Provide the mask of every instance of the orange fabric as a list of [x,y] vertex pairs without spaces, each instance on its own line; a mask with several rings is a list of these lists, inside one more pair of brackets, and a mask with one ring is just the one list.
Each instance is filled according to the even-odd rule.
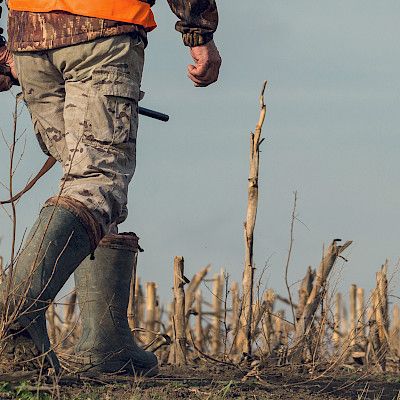
[[44,12],[57,11],[64,11],[83,16],[94,17],[130,23],[143,26],[147,31],[151,31],[157,26],[150,5],[139,0],[88,0],[84,1],[80,0],[9,0],[8,5],[10,9],[18,11]]

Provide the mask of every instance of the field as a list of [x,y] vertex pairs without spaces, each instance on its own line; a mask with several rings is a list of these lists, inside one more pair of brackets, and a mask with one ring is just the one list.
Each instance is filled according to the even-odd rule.
[[400,388],[398,375],[380,375],[368,376],[356,371],[344,371],[333,376],[320,374],[314,376],[304,373],[295,373],[292,368],[266,369],[260,376],[243,381],[244,371],[234,367],[205,364],[194,367],[163,367],[159,377],[149,379],[141,378],[136,379],[119,377],[101,376],[91,378],[63,377],[56,384],[50,380],[38,386],[36,379],[29,381],[29,373],[20,381],[17,376],[7,378],[9,382],[1,384],[0,399],[50,399],[54,398],[83,400],[112,399],[146,400],[177,399],[211,400],[224,399],[283,399],[292,400],[311,399],[320,400],[343,399],[382,399],[389,400],[398,399]]
[[[161,304],[157,290],[157,282],[141,282],[135,253],[130,282],[130,301],[126,314],[133,337],[141,346],[156,353],[161,367],[159,375],[153,378],[84,374],[70,362],[74,346],[82,334],[77,295],[75,291],[61,304],[50,304],[46,314],[50,340],[63,365],[61,375],[42,374],[38,366],[41,356],[19,364],[18,356],[27,352],[24,343],[10,346],[7,328],[14,322],[2,316],[0,399],[261,399],[400,399],[400,307],[389,302],[389,265],[386,261],[376,272],[376,285],[370,294],[353,284],[347,296],[336,291],[336,283],[332,276],[339,263],[346,262],[346,250],[352,245],[351,241],[331,240],[324,250],[320,263],[316,268],[309,267],[296,287],[289,285],[288,278],[293,242],[293,228],[296,221],[297,193],[294,197],[290,240],[285,273],[287,292],[283,295],[263,286],[262,278],[257,281],[255,275],[253,242],[258,203],[258,181],[260,148],[266,111],[264,100],[265,82],[260,97],[260,116],[255,131],[250,136],[250,163],[247,210],[244,227],[244,246],[245,258],[242,282],[231,282],[228,271],[215,272],[210,278],[211,266],[205,267],[189,279],[185,275],[185,262],[182,256],[175,256],[173,270],[173,298],[169,303]],[[14,239],[10,265],[14,266],[17,255],[17,245]],[[12,221],[16,221],[16,210],[13,203]],[[8,275],[5,271],[0,277],[5,281]]]

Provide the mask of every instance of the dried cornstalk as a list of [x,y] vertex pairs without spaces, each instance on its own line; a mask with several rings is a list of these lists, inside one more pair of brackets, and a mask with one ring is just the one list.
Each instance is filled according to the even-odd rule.
[[186,322],[188,323],[188,320],[190,315],[190,311],[193,305],[197,291],[201,283],[204,279],[208,273],[211,267],[209,264],[208,266],[194,275],[194,276],[186,288],[185,297]]
[[132,267],[132,274],[130,284],[130,291],[128,307],[128,322],[131,330],[133,331],[134,329],[139,327],[138,315],[137,314],[138,309],[139,281],[137,274],[137,265],[138,253],[135,251],[134,255]]
[[341,325],[342,303],[342,298],[341,293],[336,293],[335,300],[334,324],[334,329],[332,338],[334,346],[337,352],[340,348],[341,346]]
[[299,290],[299,301],[296,310],[296,320],[298,320],[301,316],[302,315],[309,296],[312,290],[314,278],[315,278],[315,270],[314,272],[311,266],[309,266],[307,270],[307,272],[301,283]]
[[364,294],[364,289],[362,288],[357,288],[357,307],[356,305],[357,311],[357,333],[356,344],[360,344],[364,343],[366,335],[365,311]]
[[213,308],[213,313],[211,333],[211,350],[212,354],[217,355],[220,353],[222,344],[221,340],[222,336],[221,328],[222,314],[222,300],[224,288],[224,274],[222,270],[221,273],[214,275],[213,294],[212,300]]
[[173,327],[174,336],[173,353],[173,361],[175,365],[183,365],[187,363],[186,348],[187,339],[186,338],[186,325],[185,302],[185,296],[184,285],[188,282],[184,276],[184,258],[177,256],[174,260],[174,304]]
[[256,338],[259,332],[258,331],[258,327],[264,315],[266,309],[266,305],[264,301],[257,300],[253,305],[253,312],[252,333],[252,338]]
[[379,362],[382,369],[385,370],[386,366],[386,360],[388,349],[388,332],[389,328],[388,313],[388,293],[387,270],[387,261],[382,267],[380,271],[376,273],[377,282],[376,291],[375,306],[376,320],[379,339],[380,343],[379,354]]
[[337,259],[345,249],[346,249],[350,246],[352,242],[348,241],[342,245],[337,245],[338,240],[334,240],[326,251],[317,271],[312,290],[309,296],[302,315],[299,319],[296,326],[295,337],[295,346],[293,355],[300,355],[302,351],[301,343],[305,338],[308,333],[313,321],[315,317],[315,314],[320,303],[328,277]]
[[56,317],[55,306],[53,301],[48,308],[46,315],[48,324],[48,331],[50,340],[52,345],[55,345],[57,342],[57,333],[56,320],[55,322]]
[[283,344],[284,339],[283,338],[284,329],[283,327],[285,314],[284,310],[279,310],[273,318],[274,324],[273,322],[274,328],[274,333],[276,342],[275,345],[276,346]]
[[[266,312],[269,306],[269,302],[271,301],[271,288],[264,293],[264,298],[262,302],[258,300],[256,302],[253,307],[253,319],[252,334],[255,339],[258,336],[259,332],[259,325],[263,319]],[[274,299],[275,297],[273,292],[272,290],[272,295]],[[290,305],[290,300],[289,303]]]
[[61,337],[64,341],[63,345],[66,346],[70,345],[73,340],[71,340],[71,335],[76,323],[75,319],[75,315],[77,300],[77,294],[75,289],[71,295],[68,301],[65,305],[65,309],[64,313],[65,317],[64,322],[62,329]]
[[[174,320],[174,316],[175,310],[174,312],[175,307],[174,300],[167,304],[167,318],[168,324],[166,328],[166,333],[169,337],[173,338],[174,336],[174,325],[173,327]],[[173,345],[170,349],[169,358],[167,359],[172,360],[167,362],[172,363],[174,362],[174,349]]]
[[201,351],[205,350],[204,349],[204,345],[203,338],[204,337],[202,325],[202,320],[203,316],[202,311],[202,302],[203,302],[201,290],[197,290],[195,297],[195,309],[196,313],[195,326],[195,341],[196,347]]
[[0,284],[3,283],[4,267],[4,260],[2,256],[0,256]]
[[377,287],[372,292],[371,298],[372,302],[372,307],[370,308],[369,325],[369,351],[372,347],[372,356],[374,357],[376,365],[380,366],[379,353],[381,346],[378,330],[377,324],[378,316],[379,301],[379,297],[377,293]]
[[236,328],[238,327],[240,310],[240,301],[239,290],[239,286],[238,282],[233,282],[231,286],[231,301],[232,309],[230,323],[232,332],[236,332]]
[[381,340],[384,338],[386,339],[389,326],[388,303],[388,282],[387,278],[388,262],[387,262],[381,267],[381,271],[377,272],[377,285],[379,297],[379,301],[382,315],[382,320],[383,324],[381,328],[380,336]]
[[155,330],[157,301],[156,286],[156,282],[147,282],[146,289],[146,340],[145,338],[146,343],[151,343],[155,337],[154,332]]
[[65,306],[65,323],[67,324],[71,324],[74,318],[76,308],[77,298],[77,294],[75,289],[71,294],[68,302]]
[[230,318],[230,323],[232,334],[232,345],[230,351],[231,354],[236,354],[241,351],[241,347],[239,341],[240,319],[241,310],[240,303],[239,285],[238,282],[233,282],[231,286],[231,300],[232,310]]
[[246,220],[244,224],[245,252],[245,262],[242,285],[243,285],[242,311],[241,326],[241,336],[243,339],[243,352],[249,354],[252,352],[252,310],[254,290],[254,265],[253,252],[254,232],[256,220],[258,201],[259,156],[260,144],[262,143],[261,134],[266,115],[266,106],[264,100],[264,95],[266,88],[267,82],[264,82],[260,97],[260,104],[261,108],[259,120],[256,127],[255,132],[250,134],[250,169],[248,181],[248,199]]
[[343,302],[342,306],[341,315],[341,319],[340,323],[342,338],[347,336],[348,334],[348,312],[345,303]]
[[275,300],[275,294],[272,289],[268,289],[264,294],[265,310],[263,321],[263,332],[265,341],[266,349],[266,354],[271,354],[272,351],[275,345],[275,333],[273,325],[273,311]]
[[391,330],[390,335],[390,347],[395,350],[395,352],[398,357],[399,353],[399,346],[400,324],[400,309],[398,304],[394,304],[393,309],[393,314]]
[[157,294],[156,299],[155,319],[155,323],[154,328],[156,332],[160,332],[162,324],[163,317],[164,311],[163,307],[161,305],[160,298]]
[[357,328],[357,317],[356,315],[357,311],[356,300],[357,286],[354,284],[352,284],[349,291],[349,302],[350,306],[349,310],[350,322],[350,328],[349,335],[350,345],[352,348],[356,344]]

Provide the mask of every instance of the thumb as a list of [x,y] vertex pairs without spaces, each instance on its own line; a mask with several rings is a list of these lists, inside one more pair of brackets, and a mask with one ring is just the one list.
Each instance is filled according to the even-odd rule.
[[18,75],[16,69],[14,59],[12,55],[9,57],[8,64],[8,65],[10,68],[12,76],[16,79],[18,79]]
[[5,46],[0,49],[0,64],[4,66],[5,65],[9,67],[12,75],[15,79],[18,79],[18,77],[16,69],[14,60],[13,55],[9,49]]

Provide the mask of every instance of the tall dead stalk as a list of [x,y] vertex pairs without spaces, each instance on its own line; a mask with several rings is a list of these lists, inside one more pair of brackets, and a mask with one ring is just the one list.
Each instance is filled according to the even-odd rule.
[[302,345],[314,321],[316,311],[320,304],[329,275],[338,257],[340,257],[342,252],[350,246],[352,242],[348,241],[341,245],[337,244],[339,240],[334,240],[326,251],[320,264],[317,271],[312,290],[307,301],[302,314],[297,323],[295,334],[295,347],[293,348],[292,355],[295,359],[301,358],[303,347]]
[[186,346],[187,341],[186,332],[185,294],[184,285],[188,282],[184,275],[184,258],[176,256],[174,260],[174,309],[173,320],[174,344],[172,349],[172,362],[176,365],[183,365],[187,363]]
[[241,326],[241,336],[243,339],[243,352],[247,354],[251,354],[252,348],[252,326],[253,312],[252,308],[254,292],[254,260],[253,255],[254,233],[258,203],[259,158],[260,150],[260,146],[264,139],[261,138],[262,130],[266,115],[266,106],[264,100],[264,95],[267,84],[266,80],[263,85],[259,101],[261,109],[259,119],[254,132],[250,136],[250,169],[248,181],[248,199],[246,220],[244,224],[245,252],[245,263],[242,283],[243,287]]
[[150,343],[154,340],[155,336],[154,331],[155,331],[156,317],[157,302],[156,283],[154,282],[147,282],[146,289],[146,343]]
[[387,278],[388,264],[387,260],[384,265],[380,268],[382,269],[376,273],[376,278],[377,282],[376,289],[376,297],[375,306],[376,320],[379,340],[380,344],[379,349],[379,362],[383,371],[385,371],[386,367],[386,360],[388,355],[389,345],[388,341],[389,335],[388,300],[388,282]]

